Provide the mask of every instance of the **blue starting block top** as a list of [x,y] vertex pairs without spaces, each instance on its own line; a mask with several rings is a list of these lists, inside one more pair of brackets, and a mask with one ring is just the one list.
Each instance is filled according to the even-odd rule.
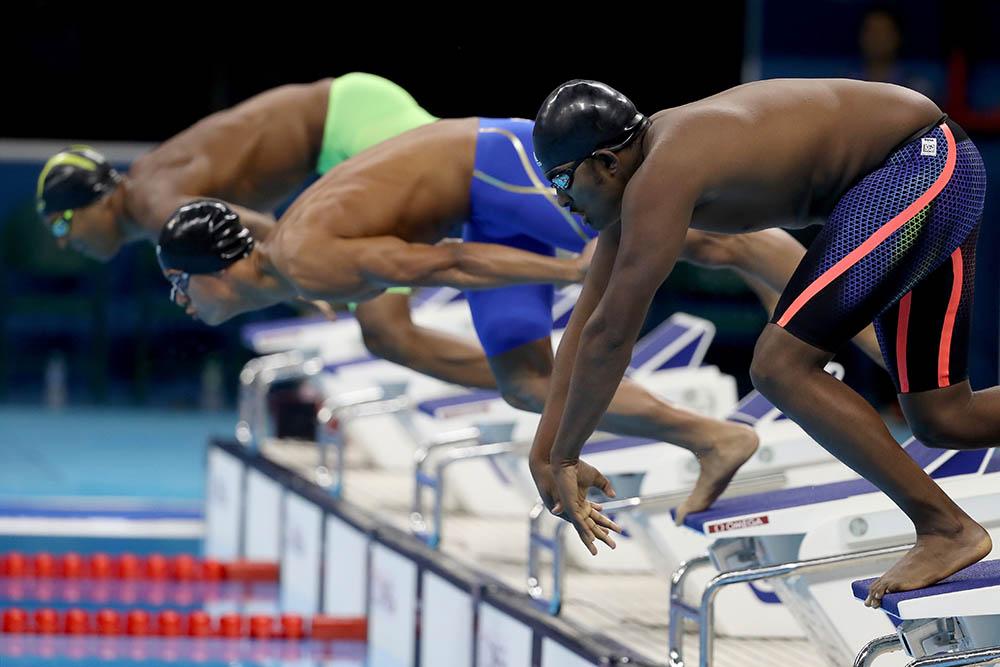
[[[890,615],[901,618],[899,608],[900,603],[910,600],[931,598],[964,591],[986,589],[994,589],[985,594],[1000,597],[1000,560],[991,560],[978,563],[958,572],[939,583],[926,588],[904,592],[886,594],[882,600],[882,609]],[[873,578],[852,582],[852,589],[856,598],[860,600],[866,599],[871,586],[877,580]]]
[[369,363],[382,360],[380,358],[369,354],[366,354],[361,356],[330,363],[325,365],[323,371],[329,373],[334,373],[343,368],[363,364]]
[[636,437],[617,437],[612,439],[599,440],[586,443],[583,448],[581,453],[585,455],[590,455],[615,451],[619,451],[631,448],[657,444],[661,444],[661,441],[651,439]]
[[418,409],[423,412],[431,416],[435,416],[437,412],[444,409],[467,405],[500,399],[501,397],[498,392],[491,390],[478,390],[467,393],[426,400],[418,404]]
[[700,365],[708,345],[714,335],[714,329],[703,328],[684,321],[678,321],[674,318],[669,318],[636,342],[629,367],[632,371],[642,368],[668,347],[679,343],[682,338],[689,337],[690,339],[678,349],[674,350],[667,358],[660,360],[656,370],[663,370]]

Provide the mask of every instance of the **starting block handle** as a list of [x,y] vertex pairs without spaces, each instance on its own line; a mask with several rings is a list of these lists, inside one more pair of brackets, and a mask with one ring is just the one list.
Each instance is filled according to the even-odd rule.
[[[527,572],[527,582],[528,594],[537,605],[552,616],[560,614],[563,599],[565,580],[565,556],[563,546],[563,531],[567,525],[565,521],[557,521],[551,535],[543,533],[544,517],[550,513],[540,499],[529,513],[529,538]],[[551,573],[552,581],[552,591],[548,597],[541,582],[541,572],[540,557],[543,551],[550,551],[552,559]]]
[[238,441],[252,451],[259,451],[268,435],[269,425],[266,402],[271,387],[275,382],[312,377],[322,372],[323,362],[321,357],[298,351],[292,351],[257,357],[247,362],[240,373],[239,379],[240,383],[238,404],[239,418],[235,432]]
[[[443,528],[443,509],[445,489],[444,474],[447,468],[456,463],[473,460],[515,454],[527,454],[532,443],[525,441],[488,444],[477,444],[470,446],[453,447],[435,466],[434,475],[428,475],[419,466],[415,473],[415,506],[410,518],[411,529],[413,533],[422,539],[431,547],[436,549],[440,546]],[[422,493],[424,488],[431,488],[433,495],[432,523],[428,528],[423,510]]]
[[870,667],[879,656],[892,652],[902,650],[902,646],[899,638],[896,634],[882,636],[872,640],[865,645],[858,654],[854,663],[854,667]]
[[[406,409],[409,405],[409,398],[399,393],[377,388],[347,393],[329,400],[316,412],[315,439],[321,455],[321,463],[317,473],[317,481],[328,481],[330,494],[337,499],[342,497],[346,465],[345,452],[346,441],[343,435],[343,424],[353,418],[390,414]],[[335,454],[336,460],[332,473],[328,469],[331,452]]]
[[[414,490],[411,504],[410,525],[413,533],[426,539],[428,528],[425,517],[426,513],[424,502],[424,491],[429,488],[437,495],[439,486],[439,476],[428,472],[427,467],[432,454],[443,448],[452,448],[478,442],[480,435],[478,428],[470,427],[447,432],[439,435],[416,451],[414,455]],[[435,494],[435,507],[438,499]]]

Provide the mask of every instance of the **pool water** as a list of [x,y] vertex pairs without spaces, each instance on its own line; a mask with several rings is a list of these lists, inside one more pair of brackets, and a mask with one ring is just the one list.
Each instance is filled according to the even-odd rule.
[[[205,445],[211,435],[229,436],[236,419],[235,414],[129,410],[69,410],[56,412],[10,406],[0,408],[0,527],[0,555],[15,550],[30,556],[37,553],[122,554],[200,555],[201,539],[87,535],[62,527],[59,518],[78,518],[91,512],[174,516],[187,520],[200,520],[204,489]],[[112,667],[194,666],[363,667],[367,657],[364,643],[174,637],[107,637],[0,633],[0,666],[5,667],[78,667],[97,665]],[[154,615],[167,608],[185,614],[201,609],[209,613],[278,614],[278,589],[275,583],[135,581],[18,577],[0,577],[0,609],[19,608],[31,615],[38,609],[49,608],[61,613],[76,607],[92,614],[107,608],[123,614],[139,608]],[[48,522],[57,527],[51,535],[35,528]]]

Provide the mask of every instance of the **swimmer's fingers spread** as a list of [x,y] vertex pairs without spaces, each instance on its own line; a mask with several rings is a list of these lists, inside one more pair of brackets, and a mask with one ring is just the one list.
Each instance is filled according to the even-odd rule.
[[574,515],[572,515],[572,522],[577,531],[580,538],[591,554],[596,556],[598,552],[595,542],[597,538],[590,526],[594,524],[586,518]]
[[588,517],[586,521],[588,527],[591,533],[598,539],[603,542],[612,549],[616,549],[616,544],[609,531],[597,524],[592,517]]
[[615,522],[597,510],[592,508],[592,510],[589,518],[598,526],[620,534],[623,532],[621,527]]

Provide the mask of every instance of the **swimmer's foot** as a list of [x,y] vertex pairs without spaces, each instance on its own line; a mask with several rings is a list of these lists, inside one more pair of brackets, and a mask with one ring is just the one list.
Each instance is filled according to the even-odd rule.
[[919,529],[916,542],[913,548],[885,574],[871,585],[865,605],[869,607],[880,607],[882,599],[886,593],[901,592],[930,586],[964,568],[976,563],[988,555],[993,547],[988,532],[965,514],[946,525]]
[[688,514],[705,510],[719,497],[741,466],[753,456],[759,446],[759,438],[754,430],[746,426],[727,422],[725,426],[725,430],[712,446],[697,454],[701,469],[699,477],[692,492],[676,511],[676,524],[681,525]]

